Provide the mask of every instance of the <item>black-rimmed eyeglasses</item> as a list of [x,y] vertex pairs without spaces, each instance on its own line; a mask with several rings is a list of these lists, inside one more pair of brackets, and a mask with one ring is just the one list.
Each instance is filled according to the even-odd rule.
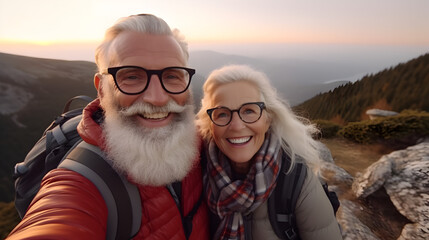
[[136,66],[122,66],[118,67],[107,68],[107,72],[113,76],[117,88],[123,93],[129,95],[135,95],[143,93],[149,85],[152,75],[157,75],[161,83],[163,89],[170,94],[179,94],[185,92],[188,88],[190,84],[192,76],[195,74],[195,69],[193,69],[182,67],[169,67],[159,70],[150,70]]
[[250,102],[242,104],[239,109],[232,110],[226,107],[220,107],[208,109],[207,113],[213,123],[219,126],[226,126],[231,122],[233,113],[236,112],[242,121],[246,123],[253,123],[259,120],[262,114],[262,110],[266,108],[264,102]]

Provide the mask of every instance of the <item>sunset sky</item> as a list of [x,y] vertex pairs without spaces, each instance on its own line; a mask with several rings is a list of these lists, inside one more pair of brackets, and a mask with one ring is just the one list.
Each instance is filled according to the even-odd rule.
[[429,50],[429,0],[361,0],[357,1],[345,0],[220,0],[213,1],[195,0],[164,0],[124,0],[120,1],[102,0],[0,0],[0,52],[69,59],[73,58],[86,60],[93,55],[93,49],[103,37],[105,29],[113,24],[120,17],[141,13],[152,13],[164,19],[173,28],[178,28],[187,39],[191,50],[207,46],[236,44],[273,45],[286,43],[291,44],[335,44],[409,47]]

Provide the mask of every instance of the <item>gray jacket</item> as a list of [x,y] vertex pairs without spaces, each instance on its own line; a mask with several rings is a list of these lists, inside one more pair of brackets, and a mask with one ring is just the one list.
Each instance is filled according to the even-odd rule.
[[[312,172],[307,170],[306,178],[305,180],[295,208],[295,213],[299,234],[302,240],[312,240],[316,239],[321,240],[331,240],[342,239],[341,233],[330,203],[317,177]],[[253,211],[252,218],[252,240],[265,240],[278,239],[272,228],[269,219],[267,205],[267,201]]]

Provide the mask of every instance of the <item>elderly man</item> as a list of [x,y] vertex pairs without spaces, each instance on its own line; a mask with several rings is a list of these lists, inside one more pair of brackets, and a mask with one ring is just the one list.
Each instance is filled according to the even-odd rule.
[[[133,239],[208,239],[208,222],[205,202],[201,203],[202,181],[199,153],[200,140],[197,136],[193,122],[194,117],[191,93],[189,87],[194,70],[187,67],[188,54],[186,42],[161,19],[153,15],[143,14],[122,18],[107,31],[103,41],[96,51],[96,61],[98,68],[94,81],[99,97],[86,107],[77,130],[84,141],[101,149],[115,170],[137,186],[141,200],[142,213],[140,227]],[[107,238],[107,208],[104,199],[91,181],[76,172],[66,169],[55,169],[48,173],[42,182],[41,188],[20,224],[11,233],[7,239],[103,239]],[[190,223],[185,222],[186,216],[191,211],[195,212]]]

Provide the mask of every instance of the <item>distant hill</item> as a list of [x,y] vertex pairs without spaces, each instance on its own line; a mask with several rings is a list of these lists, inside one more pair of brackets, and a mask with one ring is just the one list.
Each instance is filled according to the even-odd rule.
[[365,113],[368,109],[375,108],[399,112],[406,109],[420,110],[429,111],[429,52],[419,57],[372,75],[367,75],[358,81],[340,86],[328,92],[320,94],[295,107],[295,110],[304,114],[311,119],[320,119],[331,120],[340,124],[348,122],[357,121],[369,118]]
[[65,102],[73,96],[83,94],[95,97],[96,93],[92,80],[97,66],[92,62],[76,61],[66,61],[45,59],[26,57],[0,53],[0,201],[8,201],[12,200],[13,187],[12,180],[13,167],[16,162],[22,161],[35,142],[39,139],[44,130],[57,115],[61,113]]

